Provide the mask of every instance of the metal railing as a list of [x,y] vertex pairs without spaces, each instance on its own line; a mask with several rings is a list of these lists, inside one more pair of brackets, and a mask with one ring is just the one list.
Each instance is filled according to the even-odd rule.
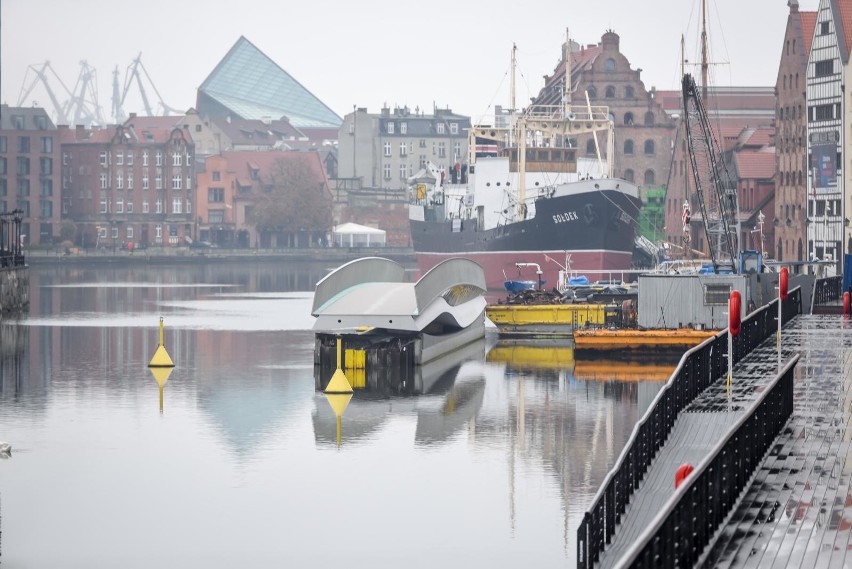
[[617,563],[616,567],[648,568],[695,566],[718,528],[724,521],[745,487],[793,412],[794,369],[800,357],[797,353],[783,368],[745,413],[736,422],[674,493],[651,523]]
[[0,213],[0,268],[6,268],[23,266],[26,264],[21,241],[21,224],[23,217],[23,210],[15,210],[13,211]]
[[[665,442],[680,412],[709,386],[727,374],[727,328],[686,352],[669,380],[657,395],[649,409],[635,427],[619,458],[604,480],[577,531],[577,568],[582,569],[592,567],[611,540],[633,493],[638,487],[660,448]],[[733,364],[737,363],[777,330],[778,298],[747,316],[742,322],[740,332],[733,340]],[[801,312],[801,288],[797,287],[791,291],[782,306],[782,321],[786,323]]]
[[817,305],[826,304],[830,302],[840,300],[842,284],[842,276],[836,276],[816,279],[814,286],[814,292],[812,298],[812,306]]

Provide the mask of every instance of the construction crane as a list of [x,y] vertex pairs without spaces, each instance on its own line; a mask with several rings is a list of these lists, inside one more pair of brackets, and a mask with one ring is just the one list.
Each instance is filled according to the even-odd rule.
[[[53,90],[48,80],[48,72],[52,75],[63,89],[66,96],[70,99],[72,94],[53,69],[49,61],[46,61],[39,66],[35,65],[30,65],[26,72],[17,105],[20,107],[25,105],[28,98],[39,81],[44,86],[53,107],[57,124],[68,124],[68,120],[66,114],[66,105],[60,102]],[[32,79],[28,82],[28,78],[32,73]]]
[[694,179],[696,200],[699,206],[713,269],[717,273],[738,273],[739,230],[738,208],[736,187],[721,156],[721,150],[713,134],[704,104],[692,75],[684,74],[682,84],[684,108],[684,125],[688,146],[688,154]]
[[116,103],[117,89],[114,88],[113,95],[113,110],[119,112],[124,113],[123,109],[126,98],[134,82],[137,84],[140,95],[142,99],[145,112],[147,116],[154,116],[155,114],[147,95],[143,81],[143,75],[158,98],[158,106],[162,108],[163,116],[168,116],[172,113],[177,114],[182,114],[182,111],[173,108],[167,105],[163,100],[141,60],[141,52],[128,67],[125,76],[124,87],[122,91],[120,99]]

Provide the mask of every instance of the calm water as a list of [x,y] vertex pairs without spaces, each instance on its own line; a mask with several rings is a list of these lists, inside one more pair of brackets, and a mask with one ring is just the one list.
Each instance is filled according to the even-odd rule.
[[[291,567],[517,567],[531,562],[540,567],[574,567],[579,520],[638,419],[661,386],[661,369],[576,362],[570,349],[558,344],[514,345],[491,338],[422,373],[431,393],[398,399],[379,393],[356,393],[338,420],[328,399],[314,390],[311,300],[314,283],[330,268],[325,266],[248,263],[181,267],[36,267],[31,270],[31,310],[21,321],[5,321],[0,329],[0,440],[12,442],[13,457],[0,462],[1,566],[10,568]],[[156,348],[159,316],[164,317],[166,346],[176,366],[161,388],[147,365]]]

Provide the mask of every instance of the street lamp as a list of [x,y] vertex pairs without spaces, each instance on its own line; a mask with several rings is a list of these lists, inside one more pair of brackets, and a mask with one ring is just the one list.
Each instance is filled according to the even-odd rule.
[[761,255],[766,255],[764,241],[765,237],[763,231],[763,227],[765,220],[765,216],[762,212],[762,210],[759,210],[758,217],[757,216],[758,222],[760,242],[760,247]]

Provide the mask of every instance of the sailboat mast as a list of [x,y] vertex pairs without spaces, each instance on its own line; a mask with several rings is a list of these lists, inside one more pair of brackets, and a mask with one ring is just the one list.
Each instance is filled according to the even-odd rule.
[[707,101],[708,89],[708,69],[709,67],[707,51],[706,13],[707,11],[706,4],[706,0],[702,0],[702,21],[701,44],[701,56],[702,92],[702,97],[704,101]]
[[516,125],[516,52],[517,48],[515,43],[513,43],[511,54],[511,66],[510,97],[509,136],[509,145],[510,147],[514,145],[514,136]]

